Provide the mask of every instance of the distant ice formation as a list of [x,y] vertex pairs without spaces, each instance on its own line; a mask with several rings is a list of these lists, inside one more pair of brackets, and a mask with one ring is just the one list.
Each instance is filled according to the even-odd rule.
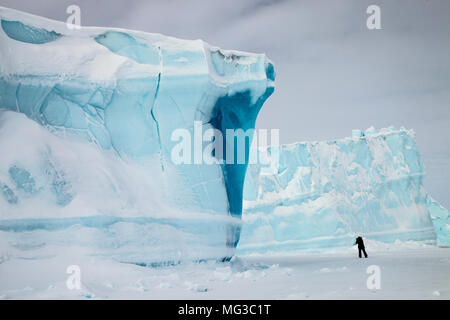
[[390,242],[397,240],[416,240],[436,243],[436,232],[439,243],[448,243],[449,231],[448,212],[429,198],[422,184],[425,172],[415,140],[414,132],[410,130],[390,128],[378,130],[370,128],[364,132],[354,129],[352,137],[333,141],[309,142],[260,149],[259,153],[270,160],[275,153],[277,165],[270,164],[266,166],[278,167],[274,174],[266,174],[262,165],[249,165],[244,190],[244,204],[243,227],[239,252],[292,250],[339,246],[351,246],[355,235],[362,235],[379,241]]

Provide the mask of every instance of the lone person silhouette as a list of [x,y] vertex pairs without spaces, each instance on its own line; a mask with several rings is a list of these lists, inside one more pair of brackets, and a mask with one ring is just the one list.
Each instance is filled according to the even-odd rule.
[[359,258],[362,258],[361,252],[363,252],[366,259],[368,257],[367,252],[366,254],[364,243],[362,237],[358,236],[355,241],[354,245],[358,244],[359,256]]

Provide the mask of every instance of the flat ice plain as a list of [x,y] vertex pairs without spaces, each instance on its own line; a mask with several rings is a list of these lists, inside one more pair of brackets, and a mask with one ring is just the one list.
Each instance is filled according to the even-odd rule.
[[[31,260],[17,257],[9,259],[3,255],[0,260],[0,299],[7,299],[445,299],[450,299],[450,248],[442,248],[410,242],[400,242],[388,244],[367,240],[368,259],[358,259],[356,246],[317,252],[298,252],[294,253],[236,256],[228,263],[187,263],[174,266],[155,267],[118,263],[108,259],[88,258],[80,251],[78,257],[73,250],[69,256],[62,253],[54,257],[44,257]],[[70,275],[66,273],[67,266],[76,264],[81,270],[81,290],[69,290],[66,283]],[[367,289],[367,279],[372,275],[367,273],[367,268],[372,265],[380,266],[380,289]]]

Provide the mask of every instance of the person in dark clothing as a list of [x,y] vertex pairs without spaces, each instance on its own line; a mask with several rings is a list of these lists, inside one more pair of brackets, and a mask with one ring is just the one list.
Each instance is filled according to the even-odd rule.
[[362,237],[358,236],[354,244],[355,246],[357,243],[359,252],[359,258],[362,258],[361,252],[363,252],[366,259],[368,257],[367,252],[366,254],[364,243]]

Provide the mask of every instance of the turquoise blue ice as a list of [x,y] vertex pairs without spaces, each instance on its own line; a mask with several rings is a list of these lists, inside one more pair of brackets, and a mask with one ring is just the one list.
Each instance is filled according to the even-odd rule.
[[0,143],[7,155],[0,160],[0,230],[18,242],[33,242],[23,235],[17,240],[14,232],[30,230],[30,238],[41,232],[46,244],[65,245],[70,237],[74,246],[84,242],[80,238],[67,236],[76,228],[79,235],[87,233],[95,237],[94,251],[117,256],[122,260],[141,261],[179,258],[188,250],[193,258],[230,257],[239,238],[242,196],[246,165],[173,164],[170,152],[179,141],[171,141],[175,129],[187,129],[193,137],[194,121],[201,122],[203,131],[212,128],[222,131],[238,128],[253,128],[260,108],[274,90],[274,68],[265,55],[222,50],[198,40],[191,41],[127,30],[96,28],[69,29],[64,24],[0,7]]
[[437,236],[437,241],[438,245],[446,246],[450,246],[450,211],[445,208],[438,203],[429,195],[427,199],[427,204],[428,208]]
[[[121,261],[146,264],[189,259],[230,258],[237,245],[240,252],[305,249],[351,245],[355,234],[386,242],[398,240],[416,240],[449,245],[449,212],[432,200],[423,187],[424,170],[412,131],[391,128],[380,130],[354,131],[352,137],[334,141],[295,144],[261,150],[260,154],[272,157],[273,173],[267,174],[259,164],[173,164],[170,151],[179,143],[171,138],[176,129],[185,129],[194,137],[194,122],[201,123],[202,130],[252,129],[263,104],[274,90],[275,69],[265,55],[222,50],[198,40],[191,41],[128,30],[99,28],[68,29],[64,24],[0,7],[0,227],[1,249],[19,255],[24,251],[35,250],[37,255],[50,256],[68,248],[85,248],[92,254],[109,256]],[[276,161],[276,149],[281,157]]]
[[[352,137],[331,141],[299,143],[261,149],[260,154],[270,159],[275,171],[269,174],[263,171],[265,165],[250,165],[247,174],[244,191],[244,221],[239,252],[293,250],[343,246],[351,246],[356,235],[384,242],[405,241],[411,240],[436,243],[436,233],[438,244],[449,244],[449,224],[448,211],[431,201],[423,186],[425,172],[415,140],[415,134],[411,130],[388,128],[377,131],[371,128],[364,132],[357,130],[353,131]],[[277,159],[276,150],[279,154],[279,166],[276,165]]]

